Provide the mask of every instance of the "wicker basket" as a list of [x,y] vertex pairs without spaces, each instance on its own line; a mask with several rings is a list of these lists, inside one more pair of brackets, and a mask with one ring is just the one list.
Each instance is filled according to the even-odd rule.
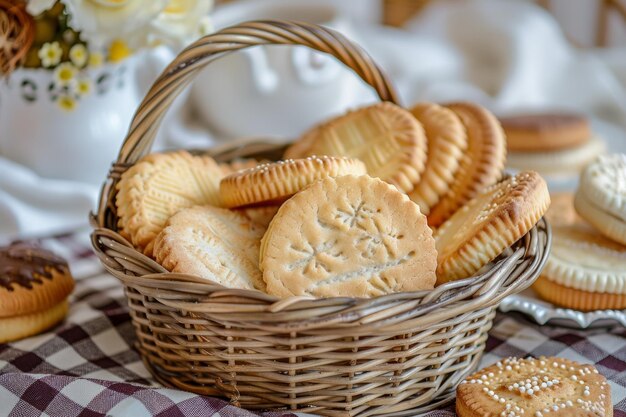
[[[124,283],[141,354],[147,367],[162,384],[202,394],[225,397],[237,405],[253,409],[290,409],[333,416],[412,415],[435,408],[453,399],[455,386],[476,367],[483,351],[496,307],[503,298],[526,288],[533,282],[545,262],[550,242],[549,228],[543,220],[483,273],[472,278],[443,285],[432,291],[393,294],[372,299],[336,298],[314,300],[296,297],[281,300],[256,291],[229,289],[197,277],[169,273],[162,267],[137,251],[117,233],[116,194],[115,186],[121,173],[149,151],[156,131],[168,106],[198,71],[220,55],[250,46],[264,44],[287,44],[304,45],[333,55],[374,88],[382,100],[395,102],[395,94],[385,76],[363,51],[337,33],[320,27],[288,22],[250,22],[226,29],[197,41],[180,54],[155,83],[138,109],[125,142],[103,188],[98,212],[91,217],[94,227],[92,243],[105,268]],[[264,143],[249,143],[211,152],[220,161],[243,156],[281,157],[280,146]]]

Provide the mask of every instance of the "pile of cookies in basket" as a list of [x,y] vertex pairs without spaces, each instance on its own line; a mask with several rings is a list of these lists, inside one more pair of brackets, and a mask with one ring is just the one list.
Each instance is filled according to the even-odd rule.
[[473,276],[529,231],[546,212],[551,201],[546,183],[536,172],[528,171],[503,179],[507,142],[499,122],[488,110],[471,103],[434,104],[421,102],[408,110],[387,102],[354,110],[311,128],[285,150],[282,160],[273,162],[248,159],[219,164],[208,155],[193,155],[184,151],[148,155],[127,170],[118,182],[116,202],[119,232],[138,250],[159,262],[167,271],[204,277],[226,287],[264,291],[278,297],[300,296],[323,297],[372,297],[395,292],[429,290],[445,282]]

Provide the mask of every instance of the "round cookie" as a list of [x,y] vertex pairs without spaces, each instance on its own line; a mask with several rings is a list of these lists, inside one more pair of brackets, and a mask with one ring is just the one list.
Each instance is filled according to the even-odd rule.
[[175,153],[152,154],[143,158],[125,172],[117,185],[118,194],[116,198],[117,214],[119,218],[118,227],[121,235],[128,239],[139,250],[150,257],[153,253],[153,240],[163,228],[169,217],[185,207],[208,204],[220,207],[219,182],[223,175],[222,171],[210,156],[193,156],[184,150]]
[[365,166],[361,161],[353,158],[325,156],[311,156],[303,159],[293,159],[264,164],[245,170],[237,172],[223,178],[220,184],[221,198],[225,206],[230,208],[263,205],[275,205],[281,203],[308,185],[326,176],[332,177],[352,174],[361,175],[366,173]]
[[355,110],[315,127],[306,133],[284,154],[289,158],[298,158],[313,155],[322,155],[343,156],[356,158],[364,162],[368,174],[394,185],[400,190],[406,192],[411,191],[419,180],[426,161],[426,138],[422,126],[408,111],[390,103],[386,102]]
[[434,233],[438,255],[437,280],[438,284],[454,280],[470,277],[522,237],[535,225],[548,209],[551,201],[546,183],[537,173],[530,171],[518,174],[490,187],[456,212]]
[[599,157],[596,161],[588,166],[581,175],[579,188],[575,198],[575,208],[581,216],[599,230],[602,234],[619,243],[626,245],[626,154],[614,154]]
[[454,103],[446,106],[457,114],[465,127],[467,134],[468,145],[454,177],[449,191],[431,210],[428,217],[428,222],[431,227],[438,227],[462,206],[479,194],[483,189],[494,184],[501,178],[506,158],[506,139],[498,121],[489,111],[477,105],[469,103]]
[[444,107],[431,103],[421,103],[412,107],[410,111],[422,125],[426,134],[428,146],[428,156],[424,171],[414,189],[408,194],[410,199],[419,205],[422,213],[428,215],[432,206],[436,205],[439,201],[449,190],[467,145],[467,138],[465,128],[454,112]]
[[526,170],[530,169],[535,170],[545,175],[556,176],[564,176],[577,175],[580,171],[597,157],[606,151],[606,144],[599,138],[594,136],[581,146],[553,152],[513,152],[508,155],[507,160],[507,166],[512,169],[522,170]]
[[208,206],[198,206],[181,210],[170,218],[167,225],[154,241],[154,258],[164,267],[171,272],[193,275],[209,279],[230,288],[251,289],[264,290],[265,286],[259,268],[259,247],[265,228],[253,222],[245,216],[231,210]]
[[553,226],[553,241],[550,256],[540,277],[533,285],[535,292],[543,299],[561,307],[584,311],[603,309],[626,309],[626,247],[618,244],[604,237],[591,228],[581,224],[566,226]]
[[566,149],[579,147],[588,142],[592,135],[588,119],[582,115],[563,113],[547,113],[543,114],[535,114],[519,115],[499,118],[506,135],[508,150],[512,152],[551,152]]
[[0,343],[5,343],[40,333],[58,323],[66,316],[68,309],[67,298],[74,288],[74,283],[66,261],[49,251],[24,244],[15,244],[0,249]]
[[514,417],[612,417],[611,389],[606,379],[591,365],[583,365],[566,359],[554,357],[525,358],[506,358],[469,376],[457,386],[456,409],[457,417],[493,417],[497,416]]
[[261,266],[268,293],[281,297],[304,295],[319,297],[372,297],[399,291],[415,291],[432,289],[435,282],[436,254],[432,233],[418,207],[394,187],[380,180],[367,176],[345,176],[334,178],[324,178],[300,192],[283,204],[270,224],[261,244]]

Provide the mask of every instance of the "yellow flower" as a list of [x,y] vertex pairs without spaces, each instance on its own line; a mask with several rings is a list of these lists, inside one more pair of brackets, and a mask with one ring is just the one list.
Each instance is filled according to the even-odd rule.
[[63,110],[67,111],[71,111],[75,110],[77,104],[76,101],[73,97],[67,95],[63,95],[59,97],[58,101],[59,107]]
[[61,63],[55,70],[54,73],[54,79],[56,84],[61,87],[68,86],[74,83],[77,73],[77,69],[70,63]]
[[55,41],[56,42],[47,43],[43,44],[38,53],[40,59],[42,64],[46,68],[53,67],[59,64],[62,57],[63,51],[59,43]]
[[109,60],[112,62],[118,62],[123,60],[132,54],[132,51],[124,41],[117,39],[112,42],[109,47]]
[[69,52],[69,56],[71,61],[75,66],[80,68],[84,67],[88,59],[88,55],[87,50],[83,44],[76,44],[72,46]]
[[94,51],[90,51],[89,55],[89,59],[88,66],[94,68],[98,67],[102,65],[104,61],[104,57],[102,53],[100,52]]
[[87,95],[91,92],[91,83],[90,79],[86,78],[78,81],[76,88],[76,92],[80,95],[82,96]]

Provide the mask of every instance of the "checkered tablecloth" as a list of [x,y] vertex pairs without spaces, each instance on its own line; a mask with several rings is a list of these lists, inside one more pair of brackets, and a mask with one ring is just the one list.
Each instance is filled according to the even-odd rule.
[[[0,416],[39,416],[66,417],[89,416],[194,416],[254,416],[221,400],[160,387],[145,369],[138,354],[132,347],[135,337],[126,306],[122,287],[116,279],[104,273],[91,251],[87,232],[41,240],[40,244],[67,258],[77,282],[68,318],[63,324],[47,333],[10,344],[0,344]],[[610,381],[616,417],[626,417],[626,328],[580,330],[534,325],[518,314],[498,314],[488,341],[487,352],[483,358],[483,365],[491,364],[500,358],[510,356],[558,356],[586,363],[593,363]],[[428,417],[449,417],[455,415],[450,407],[444,410],[427,413]],[[276,416],[293,414],[269,413]]]

